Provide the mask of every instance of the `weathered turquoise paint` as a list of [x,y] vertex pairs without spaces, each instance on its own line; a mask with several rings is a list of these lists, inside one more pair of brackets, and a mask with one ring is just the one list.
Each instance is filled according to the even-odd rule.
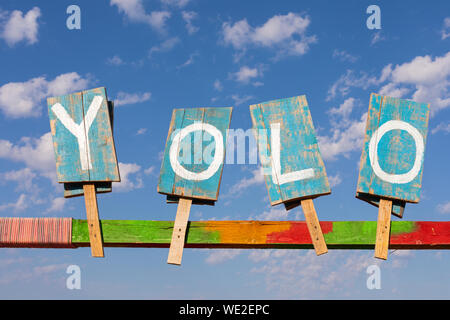
[[[222,142],[225,157],[226,139],[231,117],[232,107],[226,107],[222,108],[197,108],[175,109],[174,108],[163,158],[157,192],[171,196],[169,202],[176,201],[176,197],[182,197],[212,201],[217,201],[223,166],[223,162],[224,158],[221,159],[221,163],[216,172],[210,178],[195,181],[191,179],[187,179],[176,173],[170,162],[170,151],[175,135],[182,129],[194,124],[198,124],[204,127],[206,124],[214,126],[222,135]],[[177,154],[177,158],[182,167],[187,170],[196,173],[203,172],[209,168],[211,163],[205,156],[211,155],[212,159],[215,154],[215,147],[214,138],[204,130],[199,129],[189,134],[184,138],[179,141],[179,146]]]
[[[64,197],[67,198],[75,197],[84,195],[83,183],[64,183]],[[112,182],[95,182],[96,189],[96,193],[107,193],[112,192]],[[114,131],[114,101],[108,101],[108,108],[110,119],[110,124],[113,133]]]
[[[309,198],[327,194],[331,192],[324,164],[319,149],[311,116],[306,97],[303,95],[290,98],[275,100],[250,106],[250,111],[258,143],[260,158],[264,171],[265,179],[270,199],[272,205],[289,202],[296,199]],[[313,176],[305,179],[278,184],[273,181],[272,174],[273,161],[272,152],[273,147],[271,141],[272,133],[270,129],[271,124],[280,123],[280,153],[281,175],[297,171],[309,169],[315,170]]]
[[[119,182],[120,179],[112,132],[105,88],[104,87],[57,97],[48,98],[49,115],[54,147],[56,162],[58,182]],[[60,103],[66,111],[71,119],[78,125],[84,118],[92,101],[97,96],[102,98],[101,104],[88,133],[89,137],[90,154],[92,169],[87,168],[83,171],[80,160],[80,152],[77,139],[61,122],[57,117],[52,108],[56,103]]]
[[[412,135],[404,129],[395,129],[388,131],[382,136],[373,137],[380,138],[377,148],[377,155],[380,168],[388,175],[400,175],[404,176],[409,174],[413,179],[409,181],[385,177],[375,172],[370,160],[369,149],[370,141],[379,128],[390,121],[397,120],[412,126],[415,132],[419,132],[419,141],[422,141],[425,149],[430,107],[426,104],[403,99],[394,98],[372,94],[370,99],[365,138],[361,158],[360,171],[357,188],[357,193],[374,195],[387,198],[416,203],[419,201],[423,168],[424,152],[419,163],[417,174],[411,174],[416,158],[417,145]],[[376,155],[373,151],[372,158]]]

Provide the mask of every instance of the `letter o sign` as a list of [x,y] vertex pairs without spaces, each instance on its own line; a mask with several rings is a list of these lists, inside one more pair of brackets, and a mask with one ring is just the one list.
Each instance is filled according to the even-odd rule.
[[[190,125],[189,125],[182,129],[174,136],[172,144],[170,148],[170,163],[175,173],[184,179],[196,181],[206,180],[212,177],[216,173],[223,161],[224,154],[223,137],[222,133],[214,126],[206,123],[195,123]],[[215,152],[213,160],[209,167],[204,171],[196,173],[186,169],[178,162],[178,153],[180,141],[191,133],[199,130],[208,132],[214,138],[215,144]]]
[[[372,135],[369,145],[369,156],[371,165],[375,174],[382,180],[392,183],[403,184],[411,182],[420,172],[424,151],[424,144],[423,137],[417,129],[408,123],[400,120],[391,120],[380,126]],[[406,173],[402,174],[389,174],[382,170],[379,164],[377,152],[378,144],[383,136],[388,132],[396,129],[403,130],[409,133],[414,138],[416,149],[416,153],[413,167]]]

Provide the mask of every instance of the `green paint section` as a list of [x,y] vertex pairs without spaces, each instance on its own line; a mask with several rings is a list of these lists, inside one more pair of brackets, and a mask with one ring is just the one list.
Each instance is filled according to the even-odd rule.
[[[148,243],[163,244],[170,243],[172,235],[173,225],[173,221],[155,221],[133,220],[101,220],[101,227],[104,243],[121,243],[125,244],[129,243],[144,244]],[[188,226],[187,237],[187,242],[191,244],[202,243],[220,243],[220,237],[219,232],[215,232],[205,231],[205,222],[190,222]],[[79,243],[89,243],[89,234],[87,221],[74,219],[72,225],[72,241],[74,244]]]
[[[376,236],[377,222],[375,221],[334,221],[332,231],[323,235],[328,246],[329,245],[345,245],[349,244],[358,245],[374,245]],[[416,228],[416,225],[414,221],[393,221],[391,224],[391,235],[398,235],[398,234],[414,232]]]
[[397,235],[405,233],[411,233],[416,231],[416,222],[412,221],[396,221],[391,224],[391,235]]

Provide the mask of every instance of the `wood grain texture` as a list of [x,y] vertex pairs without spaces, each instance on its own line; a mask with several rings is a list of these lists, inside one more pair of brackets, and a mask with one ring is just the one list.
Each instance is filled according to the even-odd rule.
[[312,240],[312,242],[317,256],[328,252],[327,247],[317,215],[314,206],[312,199],[301,200],[301,204],[308,230]]
[[[360,170],[357,188],[357,194],[369,194],[401,201],[415,203],[419,202],[423,168],[423,162],[428,126],[429,112],[430,108],[428,104],[419,103],[412,101],[371,94],[364,141],[360,164]],[[370,149],[371,139],[378,140],[377,148]],[[420,149],[421,144],[423,148],[423,152],[421,157],[416,156]],[[415,158],[419,159],[416,174],[415,171]],[[376,161],[379,163],[378,173],[374,170]],[[418,140],[414,140],[413,132],[418,132]],[[403,178],[407,176],[414,177],[409,181]],[[403,128],[393,124],[400,122]],[[380,172],[384,172],[388,177],[383,176]],[[409,131],[404,128],[410,127]],[[388,130],[383,134],[383,130]]]
[[[174,109],[173,111],[163,159],[160,174],[157,190],[160,193],[176,197],[181,197],[211,201],[216,201],[218,196],[223,167],[223,162],[225,155],[226,139],[231,117],[232,108],[224,107],[226,108],[202,108]],[[170,149],[178,132],[184,128],[197,123],[202,129],[194,131],[181,140],[177,141],[178,145],[178,161],[184,169],[194,173],[200,173],[205,171],[209,168],[216,151],[213,137],[208,133],[204,129],[207,124],[213,126],[222,134],[222,144],[224,152],[223,158],[220,159],[221,163],[216,172],[210,178],[195,181],[191,179],[187,179],[177,174],[172,166],[170,159]]]
[[185,240],[186,231],[189,218],[189,215],[192,202],[192,199],[179,198],[179,201],[175,220],[173,229],[172,238],[170,245],[169,253],[167,263],[170,264],[180,265],[182,260],[183,251]]
[[[107,102],[106,89],[102,87],[57,97],[48,98],[48,104],[50,123],[55,154],[58,182],[97,182],[101,181],[114,182],[119,182],[120,178],[111,125],[111,119]],[[75,125],[79,125],[83,122],[87,124],[85,117],[95,97],[100,97],[102,100],[99,108],[88,131],[84,133],[88,139],[90,152],[80,150],[77,138],[61,121],[55,113],[53,106],[58,103],[63,107],[69,118]],[[91,169],[82,166],[80,159],[80,151],[86,154],[92,164]]]
[[[258,148],[271,204],[274,205],[294,200],[303,199],[331,193],[324,164],[321,157],[309,108],[305,95],[290,98],[275,100],[250,106],[250,112],[258,143]],[[280,131],[280,164],[281,168],[280,177],[273,174],[275,163],[273,155],[274,147],[272,143],[273,125],[279,125]],[[283,174],[312,169],[314,173],[313,177],[283,183],[279,183]]]
[[89,232],[89,236],[91,248],[91,252],[93,257],[104,257],[103,247],[102,240],[102,233],[99,220],[96,192],[95,191],[95,185],[92,183],[83,184],[85,202],[86,208],[87,220]]
[[[190,221],[187,228],[185,248],[249,248],[262,249],[266,248],[289,249],[313,249],[312,243],[306,223],[302,221]],[[100,220],[104,247],[131,247],[168,248],[172,237],[174,221],[123,220]],[[390,249],[450,250],[450,221],[391,221]],[[328,249],[362,249],[373,250],[375,245],[377,221],[321,221],[320,223]],[[72,239],[70,247],[90,247],[88,220],[72,219],[71,234]],[[61,243],[31,241],[22,246],[29,248],[61,248]],[[0,226],[0,247],[8,248],[16,245],[3,235],[8,232],[4,226]],[[40,228],[40,224],[36,224],[34,234],[40,233],[42,239],[50,239],[53,235],[52,229],[45,230]],[[27,218],[11,218],[20,221]],[[43,220],[56,218],[39,218]]]
[[391,223],[391,219],[392,201],[381,198],[379,204],[379,212],[378,217],[376,238],[375,251],[375,257],[377,258],[386,260],[388,255],[389,243]]
[[[268,248],[291,249],[314,249],[306,222],[302,221],[190,221],[187,228],[185,248]],[[104,246],[113,247],[170,247],[173,230],[174,221],[111,220],[101,220],[103,234]],[[450,222],[428,221],[391,221],[391,230],[390,249],[450,249]],[[366,249],[373,250],[375,246],[377,221],[321,221],[320,223],[328,249]],[[86,220],[73,220],[72,237],[72,244],[79,246],[89,246],[89,237],[87,224]]]

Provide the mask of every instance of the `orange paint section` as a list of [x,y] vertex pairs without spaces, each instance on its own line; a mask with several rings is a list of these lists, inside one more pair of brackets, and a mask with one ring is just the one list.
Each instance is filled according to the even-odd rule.
[[[312,244],[312,242],[307,226],[306,222],[302,221],[297,222],[290,222],[290,229],[279,232],[270,233],[267,237],[267,243],[279,243],[308,244]],[[323,235],[333,231],[333,226],[332,222],[320,222]]]
[[205,226],[205,230],[211,232],[219,232],[220,240],[220,244],[263,244],[270,243],[268,240],[270,234],[277,234],[291,230],[291,223],[286,221],[231,221],[208,221]]

